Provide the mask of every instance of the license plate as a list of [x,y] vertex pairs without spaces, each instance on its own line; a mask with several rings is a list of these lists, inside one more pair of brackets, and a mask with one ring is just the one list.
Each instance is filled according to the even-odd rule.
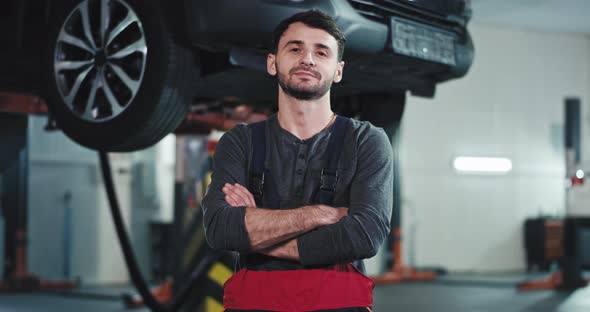
[[399,18],[395,17],[391,19],[392,27],[392,35],[393,49],[396,53],[452,66],[456,65],[455,50],[456,35],[430,26]]

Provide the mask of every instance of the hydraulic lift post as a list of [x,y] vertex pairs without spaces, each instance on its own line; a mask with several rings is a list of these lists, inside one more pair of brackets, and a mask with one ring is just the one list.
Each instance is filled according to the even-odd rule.
[[[0,172],[3,181],[0,199],[2,203],[0,205],[5,222],[4,266],[0,282],[0,292],[33,291],[52,289],[70,289],[78,286],[78,282],[66,281],[50,281],[44,280],[28,272],[27,265],[27,227],[28,165],[28,153],[27,138],[28,116],[23,114],[0,113],[0,141],[2,145],[2,154],[0,158]],[[27,107],[37,113],[41,112],[39,104],[34,97],[20,95],[0,94],[0,111],[18,107]],[[31,111],[22,111],[22,113],[31,113]]]
[[362,108],[360,116],[362,120],[366,120],[378,127],[382,127],[389,138],[392,146],[393,158],[393,187],[391,191],[393,199],[391,223],[391,232],[387,241],[391,249],[389,259],[392,263],[388,270],[380,275],[371,277],[376,284],[382,284],[399,283],[413,281],[429,281],[437,278],[437,273],[432,271],[418,270],[413,267],[404,264],[402,254],[403,249],[402,244],[402,219],[401,208],[402,208],[400,151],[401,126],[405,109],[406,101],[406,94],[403,92],[394,93],[374,94],[359,99]]
[[565,151],[566,179],[568,183],[566,186],[565,210],[566,216],[563,221],[564,234],[561,242],[563,249],[563,254],[559,262],[559,268],[545,277],[537,280],[524,281],[518,284],[517,288],[522,291],[554,289],[576,289],[588,285],[590,280],[583,278],[581,269],[582,265],[580,258],[583,248],[589,248],[586,246],[582,246],[579,242],[580,239],[578,233],[582,228],[586,229],[590,228],[590,217],[569,216],[571,203],[569,195],[573,188],[578,187],[584,184],[584,178],[577,176],[576,172],[580,169],[581,151],[581,137],[580,133],[581,117],[581,102],[579,98],[575,97],[569,97],[564,99],[565,132],[564,133]]

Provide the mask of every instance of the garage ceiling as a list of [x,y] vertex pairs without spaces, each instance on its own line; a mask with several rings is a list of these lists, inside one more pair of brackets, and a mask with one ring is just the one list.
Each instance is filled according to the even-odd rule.
[[484,23],[512,27],[517,27],[547,31],[566,32],[572,32],[590,35],[590,0],[472,0],[473,14],[473,21],[477,23]]

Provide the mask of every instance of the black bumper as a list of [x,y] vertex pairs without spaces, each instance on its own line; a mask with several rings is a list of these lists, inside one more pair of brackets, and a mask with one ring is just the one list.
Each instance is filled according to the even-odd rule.
[[[283,0],[257,0],[253,1],[233,0],[199,1],[195,0],[185,0],[188,38],[194,45],[210,50],[229,53],[232,64],[261,70],[265,68],[264,62],[269,48],[273,29],[280,21],[298,12],[311,9],[319,9],[334,17],[347,39],[344,57],[346,63],[344,81],[350,94],[366,91],[386,91],[391,89],[408,90],[423,96],[433,96],[435,84],[464,76],[472,64],[474,49],[471,38],[464,23],[457,22],[458,18],[433,18],[432,14],[416,8],[412,10],[391,8],[383,12],[384,16],[373,16],[358,7],[356,1],[332,0],[328,1],[308,0],[301,1]],[[453,63],[438,62],[423,56],[400,53],[393,48],[391,17],[407,21],[455,37]],[[368,3],[372,1],[359,1]]]

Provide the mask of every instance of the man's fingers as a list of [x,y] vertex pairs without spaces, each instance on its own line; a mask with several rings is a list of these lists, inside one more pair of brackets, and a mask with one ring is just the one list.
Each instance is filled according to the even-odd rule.
[[255,199],[249,190],[243,186],[237,183],[233,186],[235,186],[235,188],[240,190],[242,194],[247,197],[251,206],[252,207],[256,207]]
[[342,216],[347,216],[349,211],[349,208],[345,207],[339,207],[337,208]]
[[235,206],[246,206],[251,207],[253,206],[250,200],[247,195],[248,194],[245,194],[235,186],[230,184],[226,184],[222,189],[223,193],[230,198],[231,198],[233,203],[229,203]]
[[234,186],[230,187],[230,194],[234,196],[238,201],[244,203],[244,205],[250,206],[249,205],[249,199],[247,195],[245,194],[240,190]]
[[235,201],[231,196],[226,194],[225,198],[226,202],[228,202],[230,205],[235,206],[236,202]]
[[338,221],[344,217],[349,215],[348,214],[349,209],[345,207],[335,207],[336,215],[336,217]]
[[228,195],[226,195],[225,198],[226,202],[232,206],[236,206],[236,204],[234,200]]
[[233,186],[239,189],[243,192],[249,195],[252,195],[248,189],[238,183],[234,184]]
[[249,206],[244,202],[240,199],[242,198],[237,198],[236,196],[230,195],[226,195],[226,201],[231,205],[235,207],[245,206]]
[[241,197],[237,196],[234,194],[230,194],[230,195],[236,204],[236,206],[248,206],[247,202],[242,199]]
[[245,206],[251,207],[255,207],[255,202],[249,191],[242,186],[236,183],[235,185],[228,185],[228,193],[233,194],[235,199],[235,197],[239,198],[239,201],[244,203]]
[[223,194],[224,192],[225,196],[226,194],[225,199],[227,203],[233,206],[245,206],[245,203],[242,203],[242,201],[239,197],[235,195],[232,189],[231,185],[227,184],[222,187]]

